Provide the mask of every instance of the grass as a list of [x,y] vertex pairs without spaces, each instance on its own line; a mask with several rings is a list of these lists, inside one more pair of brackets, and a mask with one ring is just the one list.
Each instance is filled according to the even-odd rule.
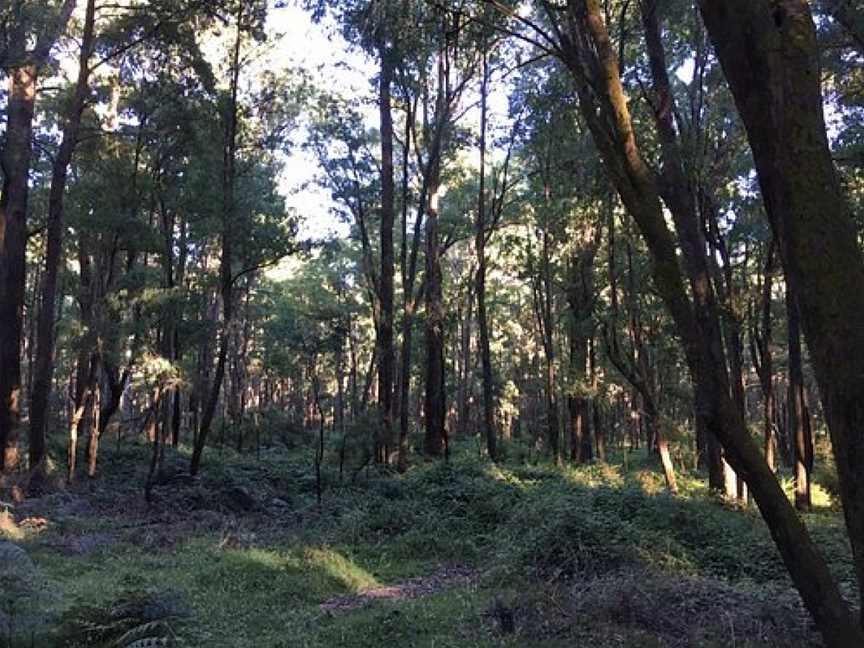
[[[96,482],[76,484],[69,499],[49,497],[14,517],[44,515],[49,524],[40,532],[5,519],[0,534],[25,547],[59,595],[34,604],[48,606],[56,621],[37,646],[116,645],[119,634],[147,622],[166,622],[187,645],[236,647],[323,646],[704,646],[811,646],[816,641],[759,513],[728,506],[708,495],[700,475],[680,475],[681,496],[667,496],[652,462],[628,456],[626,473],[621,463],[559,468],[544,463],[491,465],[464,448],[448,463],[418,463],[404,475],[373,468],[340,482],[335,470],[327,471],[323,509],[317,509],[310,451],[303,448],[246,455],[211,450],[200,482],[160,488],[154,506],[146,507],[142,495],[146,449],[132,445],[106,449],[101,462],[107,472]],[[329,599],[430,574],[444,563],[473,567],[479,576],[472,584],[443,589],[414,600],[384,601],[348,612],[329,613],[318,606]],[[806,521],[840,579],[852,583],[852,566],[841,518],[826,495]],[[260,504],[252,511],[239,510],[230,493],[242,487]],[[186,458],[184,449],[168,458],[168,467],[181,467]],[[138,606],[135,618],[117,622],[131,602]]]

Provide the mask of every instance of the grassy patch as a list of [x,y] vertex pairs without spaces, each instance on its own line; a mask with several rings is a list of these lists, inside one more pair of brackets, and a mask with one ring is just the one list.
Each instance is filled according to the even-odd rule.
[[[628,646],[727,645],[733,632],[737,645],[808,646],[814,639],[766,528],[756,512],[729,508],[709,496],[699,475],[681,475],[679,498],[663,493],[662,480],[646,461],[572,468],[537,464],[494,465],[462,452],[449,463],[419,463],[403,476],[388,470],[365,469],[356,479],[328,470],[323,508],[317,508],[309,454],[304,449],[242,456],[226,451],[220,462],[213,454],[201,480],[158,489],[156,504],[147,508],[141,497],[145,448],[105,449],[106,475],[46,504],[47,525],[31,531],[8,518],[5,524],[60,593],[52,604],[63,618],[38,646],[115,645],[120,633],[162,622],[190,645],[237,647],[282,646]],[[455,585],[417,599],[385,601],[335,615],[320,606],[330,599],[429,575],[444,563],[470,566],[483,575],[477,583]],[[851,582],[851,561],[840,515],[823,507],[806,519],[838,576]],[[239,511],[231,495],[239,487],[252,496],[255,507]],[[81,629],[89,623],[112,631],[80,644]],[[184,450],[168,458],[182,468]],[[174,600],[182,615],[157,602]],[[794,628],[800,639],[776,628]]]

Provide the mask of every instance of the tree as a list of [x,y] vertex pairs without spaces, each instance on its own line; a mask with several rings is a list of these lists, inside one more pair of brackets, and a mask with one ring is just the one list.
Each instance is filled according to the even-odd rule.
[[[803,328],[813,360],[839,474],[842,503],[856,567],[860,596],[864,602],[864,409],[859,395],[864,387],[864,329],[861,319],[864,308],[864,263],[849,210],[831,157],[823,114],[818,43],[809,5],[805,0],[734,2],[700,1],[700,9],[748,134],[766,208],[787,278],[797,299]],[[847,627],[844,641],[862,640]],[[864,605],[860,625],[864,628]],[[827,628],[819,626],[828,639]]]
[[[1,60],[9,82],[5,141],[2,152],[3,184],[0,200],[0,449],[0,472],[12,472],[19,462],[18,429],[23,398],[21,379],[21,359],[22,315],[25,287],[28,191],[34,113],[39,76],[57,39],[64,31],[76,4],[75,0],[66,0],[58,7],[47,7],[22,0],[15,0],[5,30],[8,40],[3,45]],[[27,48],[35,35],[35,47]]]
[[[663,175],[661,184],[641,155],[617,62],[599,1],[587,0],[569,4],[566,13],[570,19],[565,27],[549,3],[540,5],[554,29],[550,35],[529,21],[529,27],[543,42],[543,47],[560,58],[576,82],[582,115],[592,134],[611,181],[642,232],[652,254],[654,282],[672,316],[683,345],[697,394],[697,413],[726,450],[730,464],[748,484],[780,550],[784,562],[825,639],[832,645],[847,645],[861,640],[861,630],[856,626],[819,551],[781,489],[752,438],[732,398],[713,291],[698,227],[675,150],[677,142],[664,82],[665,66],[657,59],[652,64],[655,89],[661,97],[655,120],[663,150]],[[681,274],[673,238],[664,219],[661,198],[672,211],[694,300],[689,299]],[[731,23],[736,22],[725,6],[714,10]],[[711,35],[727,48],[732,40]],[[504,12],[511,9],[496,3]],[[711,21],[706,18],[711,33]]]
[[43,277],[38,327],[37,352],[33,384],[29,441],[29,462],[32,470],[43,473],[46,456],[46,431],[48,404],[54,369],[54,322],[56,307],[57,279],[62,249],[64,200],[69,167],[79,136],[79,131],[89,89],[90,61],[95,46],[95,0],[87,0],[80,53],[78,76],[63,129],[61,145],[53,163],[49,205],[45,269]]

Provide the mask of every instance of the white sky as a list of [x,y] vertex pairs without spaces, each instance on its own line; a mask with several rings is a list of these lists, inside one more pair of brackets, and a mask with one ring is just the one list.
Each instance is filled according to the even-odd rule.
[[[267,64],[270,69],[305,69],[311,73],[316,84],[354,94],[369,93],[369,79],[374,73],[373,64],[358,52],[349,50],[349,46],[329,22],[314,24],[309,14],[297,6],[291,5],[284,8],[271,8],[268,18],[267,31],[274,45]],[[316,159],[296,146],[293,154],[288,157],[281,182],[281,188],[289,206],[294,207],[303,218],[302,238],[321,238],[331,233],[346,234],[346,226],[338,222],[330,213],[332,202],[328,192],[311,183],[318,169]],[[303,135],[301,131],[295,135],[295,142],[299,144]]]
[[[267,31],[274,45],[267,64],[271,69],[303,68],[319,77],[315,80],[322,87],[341,91],[348,95],[360,96],[372,92],[369,81],[378,72],[374,63],[347,43],[329,21],[319,24],[313,23],[308,13],[293,4],[281,9],[272,8],[268,16]],[[304,152],[298,148],[288,159],[281,186],[289,205],[297,209],[304,219],[301,237],[319,238],[331,233],[347,236],[349,226],[336,220],[329,211],[333,204],[328,192],[310,183],[318,171],[317,161],[314,156]],[[508,123],[508,98],[505,84],[493,84],[493,91],[490,97],[490,123]],[[464,117],[463,125],[479,130],[479,109],[475,105]],[[476,167],[479,165],[479,151],[471,150],[465,154],[466,161]],[[377,127],[377,111],[373,110],[369,113],[369,127]],[[294,138],[299,142],[304,134],[299,131]],[[467,103],[476,100],[469,92]]]

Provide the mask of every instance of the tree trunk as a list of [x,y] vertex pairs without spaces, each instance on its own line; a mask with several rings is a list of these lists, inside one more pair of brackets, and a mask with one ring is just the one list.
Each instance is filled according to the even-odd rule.
[[787,402],[788,430],[792,440],[794,463],[795,503],[797,510],[805,512],[811,509],[811,480],[810,476],[812,449],[812,441],[809,437],[810,428],[806,421],[807,414],[802,364],[799,315],[794,293],[787,287],[786,299],[787,307],[788,337],[788,395]]
[[[425,336],[426,360],[424,413],[425,423],[424,452],[430,456],[448,455],[448,448],[445,424],[446,407],[444,349],[444,317],[442,299],[442,274],[440,260],[439,221],[439,206],[441,183],[441,157],[438,153],[430,159],[428,177],[429,196],[427,212],[426,229],[425,303],[426,313],[426,325]],[[435,115],[441,129],[448,111],[447,90],[448,84],[444,45],[438,55],[438,83]]]
[[[571,5],[571,27],[578,33],[564,44],[563,57],[576,80],[581,109],[606,168],[628,210],[639,225],[651,253],[655,285],[672,316],[684,344],[685,356],[698,391],[704,392],[707,410],[696,415],[704,416],[710,432],[723,444],[730,464],[749,485],[799,592],[829,646],[864,645],[864,634],[855,623],[821,554],[761,454],[733,401],[722,346],[717,344],[717,322],[710,316],[710,283],[707,276],[694,284],[695,305],[690,302],[681,276],[674,240],[665,222],[656,179],[641,157],[621,80],[617,60],[605,25],[599,0],[582,0]],[[725,15],[732,4],[738,7],[725,18],[736,25],[738,12],[748,14],[747,2],[701,2]],[[597,70],[590,86],[584,76],[586,69]],[[713,34],[715,42],[726,48],[733,39],[722,39]],[[819,228],[825,219],[814,215],[809,221]],[[685,263],[694,250],[684,246]],[[854,242],[854,234],[847,230],[845,242]],[[799,155],[794,158],[799,166],[808,156]],[[765,134],[785,132],[765,127]],[[812,255],[822,265],[824,255]],[[835,186],[834,204],[841,191]],[[815,249],[829,250],[827,242]],[[864,289],[854,293],[864,300]],[[737,43],[742,52],[749,45]],[[864,325],[857,334],[864,337]],[[844,339],[856,339],[852,332]],[[857,535],[864,544],[864,532]],[[773,78],[766,74],[757,78]],[[771,113],[763,106],[761,112]]]
[[567,295],[569,311],[569,342],[570,346],[569,369],[570,394],[568,398],[568,408],[571,420],[571,460],[579,464],[591,460],[593,447],[590,422],[591,408],[591,399],[586,395],[586,391],[594,386],[588,381],[588,364],[589,338],[591,334],[594,291],[593,267],[598,238],[592,232],[583,232],[584,241],[580,241],[577,250],[570,256]]
[[86,8],[83,37],[79,59],[79,70],[73,100],[63,128],[62,141],[52,167],[52,176],[49,197],[46,253],[40,307],[38,318],[38,339],[36,363],[31,405],[29,444],[29,458],[31,469],[41,474],[44,470],[47,417],[54,370],[55,322],[57,279],[62,252],[64,203],[64,197],[69,167],[77,144],[81,120],[89,88],[89,61],[94,44],[95,0],[88,0]]
[[393,421],[394,359],[393,327],[394,313],[394,250],[393,231],[395,219],[394,142],[394,134],[391,101],[391,87],[393,76],[392,52],[382,43],[379,47],[381,70],[379,82],[379,105],[381,141],[381,221],[380,232],[381,264],[379,294],[380,309],[378,334],[376,342],[378,346],[378,396],[384,442],[382,460],[388,463],[396,450]]
[[0,198],[0,471],[10,472],[16,469],[19,461],[18,438],[23,395],[21,381],[21,342],[25,279],[26,222],[32,131],[37,80],[37,69],[35,65],[24,65],[10,71],[5,140],[2,157],[2,164],[4,173],[2,194]]
[[430,182],[430,194],[426,225],[426,264],[425,287],[426,320],[425,343],[426,348],[425,397],[424,413],[425,419],[425,428],[424,451],[428,456],[441,456],[447,449],[445,422],[446,405],[445,400],[444,349],[444,318],[442,302],[442,279],[439,252],[439,234],[438,207],[440,183],[438,169],[432,175]]
[[486,51],[482,56],[480,145],[479,193],[475,235],[475,245],[477,260],[476,282],[477,316],[479,335],[479,346],[482,368],[483,432],[489,457],[493,461],[497,461],[497,433],[495,425],[495,404],[493,392],[493,377],[491,361],[490,336],[486,299],[486,285],[487,261],[485,249],[486,239],[486,163],[488,108],[488,87],[490,74]]
[[[776,458],[778,442],[775,427],[776,410],[773,379],[772,324],[771,310],[774,261],[774,245],[772,240],[768,247],[764,273],[762,278],[760,311],[761,325],[754,321],[751,326],[750,338],[751,342],[751,355],[756,372],[759,378],[763,399],[763,423],[764,451],[766,462],[772,471],[776,470]],[[753,320],[757,317],[755,312],[750,315]]]
[[[818,42],[807,0],[700,0],[701,12],[746,127],[766,208],[787,277],[794,289],[828,425],[839,476],[841,499],[853,554],[861,599],[864,603],[864,400],[860,397],[864,390],[864,264],[854,225],[831,157],[824,119]],[[817,620],[827,641],[835,643],[845,636],[845,645],[864,644],[861,628],[854,636],[845,624],[838,624],[833,632]],[[864,627],[864,605],[860,605],[859,627]]]
[[5,139],[0,160],[3,171],[3,184],[0,196],[0,474],[13,471],[19,463],[19,428],[23,396],[21,380],[21,346],[23,330],[23,309],[25,294],[28,189],[32,149],[33,125],[38,76],[47,60],[54,42],[65,29],[76,4],[74,0],[65,0],[55,19],[46,20],[47,26],[37,38],[33,51],[26,50],[30,36],[19,15],[13,15],[6,27],[9,43],[7,58],[4,62],[9,84],[7,97]]
[[659,414],[652,398],[644,399],[645,405],[645,413],[646,425],[651,431],[651,435],[656,439],[656,443],[666,486],[669,491],[674,494],[678,494],[678,489],[674,471],[674,468],[666,436],[661,428]]

